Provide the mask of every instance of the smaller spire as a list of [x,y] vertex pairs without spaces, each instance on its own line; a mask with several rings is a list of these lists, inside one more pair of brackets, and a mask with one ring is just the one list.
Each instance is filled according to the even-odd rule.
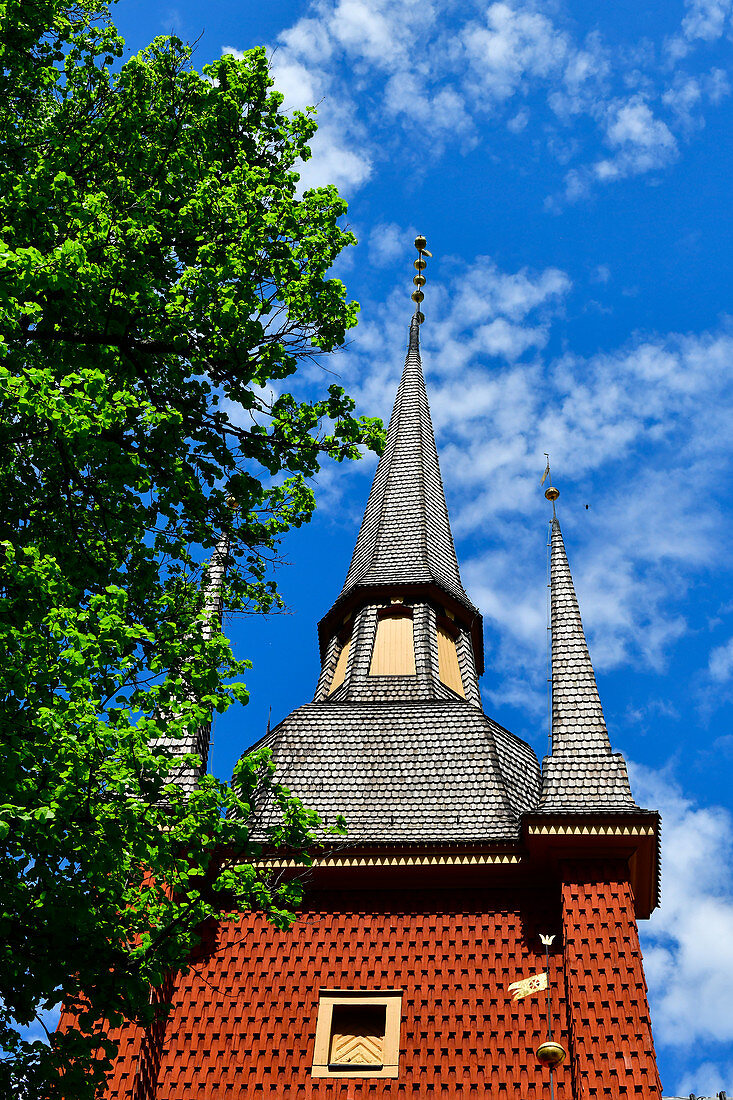
[[[601,809],[632,810],[636,808],[629,785],[626,764],[621,754],[612,751],[594,671],[587,644],[559,521],[554,510],[559,492],[552,484],[544,494],[552,502],[550,587],[551,591],[552,703],[551,754],[543,763],[543,785],[540,809],[545,811],[570,809],[579,812]],[[545,477],[549,477],[549,457]]]
[[[221,532],[208,563],[204,570],[202,583],[201,604],[206,618],[201,628],[205,641],[211,640],[222,627],[224,587],[230,552],[230,527]],[[204,724],[187,736],[180,738],[162,737],[151,740],[151,746],[163,748],[174,757],[196,753],[201,757],[201,766],[195,769],[189,766],[177,767],[171,779],[189,794],[194,788],[198,778],[207,773],[212,721],[210,717]],[[233,513],[237,508],[230,499],[229,504]],[[194,695],[189,691],[189,698],[194,699]]]
[[[552,650],[552,753],[594,749],[610,752],[610,744],[594,672],[584,632],[577,599],[558,517],[553,513],[551,539],[551,628]],[[560,492],[551,486],[545,494],[553,502],[553,512]],[[551,497],[547,495],[553,491],[558,495]]]

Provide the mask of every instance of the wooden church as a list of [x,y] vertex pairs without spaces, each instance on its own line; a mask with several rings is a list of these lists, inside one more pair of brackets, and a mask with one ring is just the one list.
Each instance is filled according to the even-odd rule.
[[462,584],[449,521],[420,359],[418,313],[412,320],[406,360],[388,431],[344,586],[318,627],[322,668],[313,700],[286,717],[266,738],[276,757],[278,778],[329,822],[344,814],[349,835],[317,860],[298,921],[285,933],[249,912],[215,930],[189,973],[171,982],[172,1011],[156,1030],[128,1032],[105,1095],[116,1100],[382,1100],[502,1100],[652,1098],[661,1097],[637,927],[657,904],[659,816],[635,804],[624,759],[611,748],[558,520],[553,518],[551,545],[552,749],[540,764],[531,747],[483,713],[479,683],[483,667],[483,619]]

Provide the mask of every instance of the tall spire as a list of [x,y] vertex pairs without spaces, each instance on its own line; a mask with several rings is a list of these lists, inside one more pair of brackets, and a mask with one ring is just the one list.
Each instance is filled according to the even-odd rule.
[[595,676],[584,632],[578,603],[559,522],[554,512],[554,502],[560,494],[552,485],[545,495],[553,502],[550,581],[551,593],[552,682],[552,711],[551,754],[543,761],[543,784],[539,810],[547,812],[559,811],[636,810],[629,785],[626,764],[621,754],[612,751]]
[[338,603],[358,587],[434,583],[471,611],[475,610],[462,585],[449,520],[420,357],[418,317],[413,315],[406,359],[387,433],[385,448],[378,465],[349,570]]
[[[410,326],[406,358],[386,436],[385,447],[378,464],[345,583],[334,604],[318,625],[323,665],[318,691],[337,691],[333,684],[348,681],[340,694],[378,693],[381,657],[369,663],[377,620],[386,616],[414,618],[416,625],[414,656],[409,627],[393,628],[392,633],[404,639],[406,658],[402,664],[389,657],[390,676],[401,675],[400,688],[403,697],[432,697],[447,686],[477,705],[480,700],[477,677],[483,672],[482,618],[463,588],[451,531],[420,356],[419,331],[425,318],[419,307],[424,299],[426,240],[421,234],[415,239],[417,272],[411,297],[416,307]],[[374,653],[393,646],[389,629],[384,626]],[[331,660],[338,653],[340,663],[332,678]],[[361,639],[353,645],[345,640],[353,634]],[[455,667],[456,655],[462,672]]]

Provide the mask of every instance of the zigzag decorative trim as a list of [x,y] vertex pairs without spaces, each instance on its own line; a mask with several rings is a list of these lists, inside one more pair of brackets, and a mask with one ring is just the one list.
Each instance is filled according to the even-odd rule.
[[655,836],[655,828],[651,826],[607,826],[585,825],[570,826],[564,825],[530,825],[527,832],[531,835],[582,836],[586,835],[601,836]]
[[[314,861],[314,867],[397,867],[420,866],[463,866],[486,865],[517,865],[525,861],[525,856],[517,854],[482,853],[470,855],[434,855],[392,856],[332,857]],[[303,867],[304,865],[294,860],[272,860],[259,860],[255,866],[278,869]]]

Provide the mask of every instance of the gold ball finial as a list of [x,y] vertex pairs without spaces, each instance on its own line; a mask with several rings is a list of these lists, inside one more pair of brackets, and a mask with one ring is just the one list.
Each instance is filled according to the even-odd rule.
[[427,244],[426,236],[419,234],[415,239],[414,245],[418,251],[425,251]]
[[555,502],[559,497],[560,493],[558,489],[554,486],[550,485],[545,492],[545,496],[548,501]]
[[552,1040],[549,1040],[542,1043],[537,1049],[536,1056],[541,1065],[552,1068],[563,1063],[567,1055],[566,1051],[560,1043]]

